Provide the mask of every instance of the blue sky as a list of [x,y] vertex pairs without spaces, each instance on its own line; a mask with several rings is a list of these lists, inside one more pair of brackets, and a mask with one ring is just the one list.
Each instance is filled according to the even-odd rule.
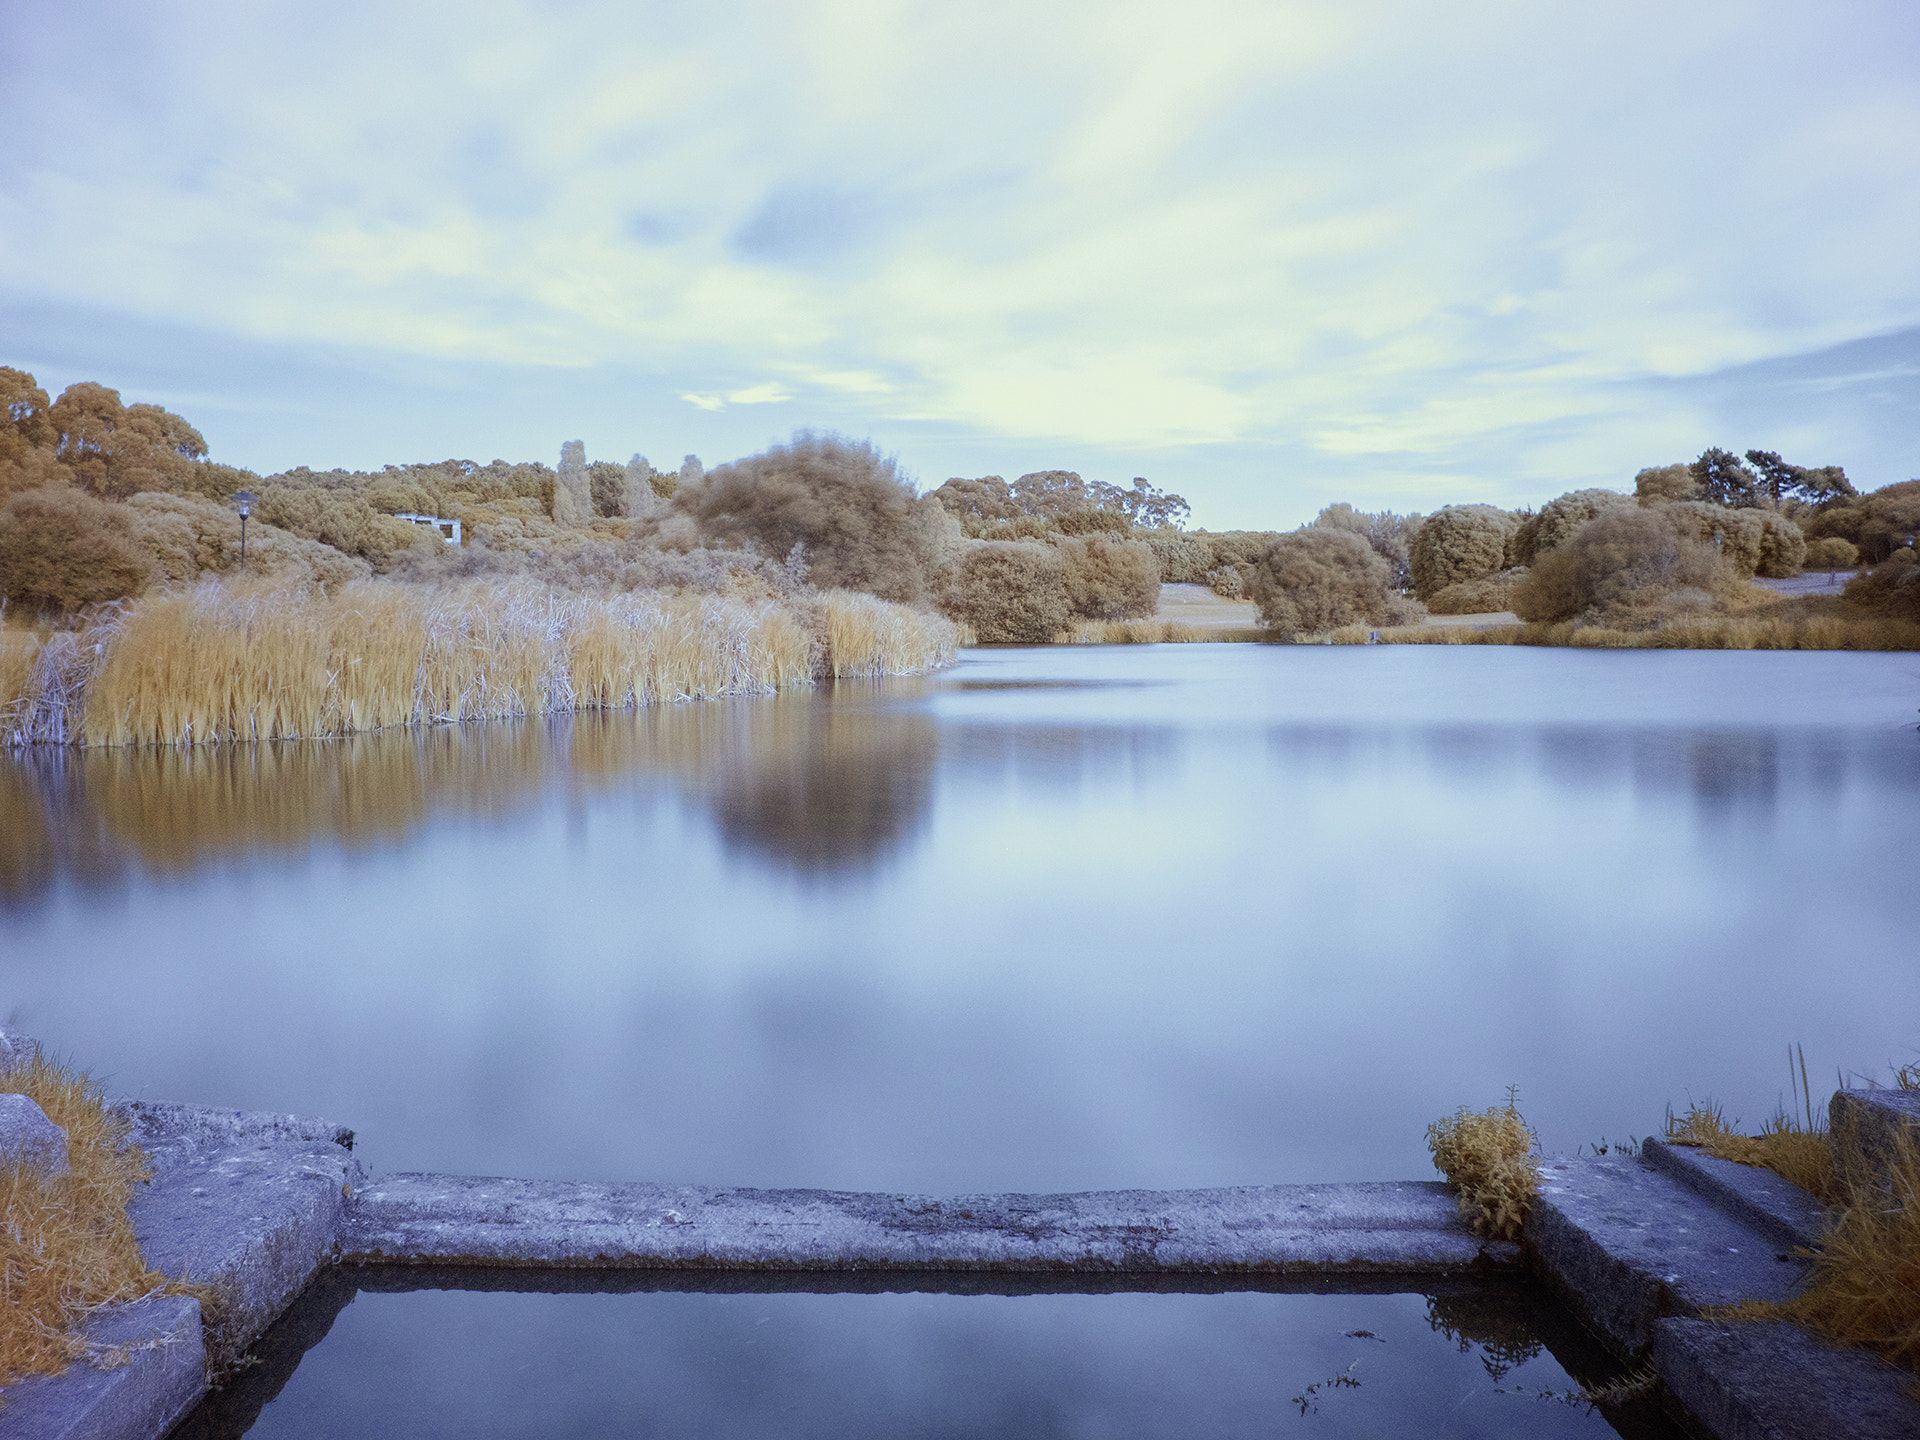
[[1463,3],[905,4],[858,0],[301,5],[23,0],[0,13],[0,362],[32,370],[49,389],[90,378],[186,413],[222,460],[263,471],[459,457],[555,460],[564,439],[584,438],[590,458],[723,461],[808,427],[872,437],[927,487],[947,477],[1062,467],[1122,483],[1139,474],[1191,498],[1197,525],[1292,526],[1332,499],[1411,510],[1469,498],[1528,504],[1720,445],[1845,466],[1863,487],[1920,476],[1920,10],[1908,3]]

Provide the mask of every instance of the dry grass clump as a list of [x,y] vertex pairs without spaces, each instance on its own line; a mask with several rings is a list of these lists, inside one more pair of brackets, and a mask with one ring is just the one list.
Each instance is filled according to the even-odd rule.
[[1684,1116],[1667,1115],[1666,1138],[1669,1143],[1697,1148],[1717,1158],[1773,1171],[1830,1205],[1843,1199],[1831,1139],[1810,1113],[1805,1125],[1781,1111],[1768,1119],[1757,1136],[1740,1135],[1728,1126],[1720,1108],[1711,1102],[1690,1105]]
[[0,669],[0,739],[6,743],[183,744],[340,736],[387,726],[511,717],[779,691],[809,683],[820,673],[824,641],[837,673],[914,673],[949,662],[959,633],[939,619],[864,596],[829,596],[820,615],[761,598],[653,592],[584,596],[523,581],[427,586],[372,580],[320,594],[303,588],[205,582],[192,590],[150,596],[86,629],[7,647]]
[[839,590],[828,592],[821,600],[821,627],[824,639],[824,671],[835,678],[912,674],[951,664],[961,633],[954,623],[931,613],[888,603],[863,593]]
[[1507,1104],[1475,1115],[1465,1108],[1428,1126],[1428,1143],[1435,1165],[1459,1194],[1461,1216],[1475,1233],[1489,1238],[1516,1240],[1538,1189],[1539,1177],[1533,1158],[1538,1145],[1537,1138],[1521,1117],[1511,1092]]
[[36,1054],[0,1069],[0,1093],[26,1093],[67,1133],[69,1174],[50,1178],[29,1167],[0,1168],[0,1386],[30,1374],[57,1373],[88,1352],[76,1329],[94,1309],[155,1293],[203,1293],[148,1269],[139,1252],[127,1211],[134,1189],[151,1174],[145,1154],[128,1144],[128,1121],[105,1105],[97,1086],[84,1075],[72,1076]]
[[1081,645],[1128,645],[1174,643],[1191,643],[1241,638],[1240,632],[1203,629],[1178,621],[1140,619],[1119,621],[1092,620],[1079,622],[1066,633],[1065,643]]

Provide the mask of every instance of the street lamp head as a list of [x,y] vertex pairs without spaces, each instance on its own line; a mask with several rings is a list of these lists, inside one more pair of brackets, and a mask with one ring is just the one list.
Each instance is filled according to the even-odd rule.
[[242,490],[235,494],[233,498],[237,502],[239,515],[244,519],[249,516],[256,497],[248,491]]

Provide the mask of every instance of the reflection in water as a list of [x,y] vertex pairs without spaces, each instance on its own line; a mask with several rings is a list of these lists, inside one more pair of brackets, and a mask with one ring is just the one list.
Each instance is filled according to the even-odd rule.
[[201,1404],[176,1432],[177,1440],[295,1437],[391,1430],[425,1434],[823,1435],[1097,1433],[1259,1434],[1326,1370],[1349,1377],[1314,1397],[1316,1428],[1333,1433],[1527,1438],[1542,1433],[1670,1440],[1678,1433],[1650,1402],[1600,1416],[1579,1405],[1543,1412],[1537,1394],[1615,1381],[1622,1368],[1538,1289],[1513,1282],[1437,1282],[1423,1292],[1333,1277],[1031,1277],[985,1274],[383,1270],[327,1270],[254,1349],[259,1361]]
[[0,905],[20,908],[64,875],[89,888],[114,886],[134,871],[187,874],[224,859],[301,851],[319,843],[350,849],[399,844],[434,816],[500,817],[523,810],[556,785],[577,799],[634,781],[665,780],[712,810],[727,838],[764,859],[808,873],[847,871],[874,864],[910,838],[927,813],[938,746],[936,727],[924,713],[875,706],[853,686],[849,697],[706,704],[358,735],[343,740],[184,749],[34,749],[0,761]]

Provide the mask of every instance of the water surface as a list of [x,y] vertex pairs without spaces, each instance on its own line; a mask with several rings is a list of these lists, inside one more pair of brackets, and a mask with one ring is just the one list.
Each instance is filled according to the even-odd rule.
[[1754,1124],[1786,1089],[1785,1045],[1802,1042],[1816,1078],[1913,1059],[1920,1041],[1914,864],[1920,838],[1920,658],[1904,655],[1612,652],[1442,647],[1169,647],[974,651],[945,675],[791,696],[227,751],[42,753],[0,762],[0,1014],[134,1095],[323,1115],[354,1127],[375,1169],[945,1192],[1429,1177],[1424,1126],[1455,1106],[1495,1104],[1512,1084],[1549,1150],[1657,1130],[1666,1105],[1711,1095]]

